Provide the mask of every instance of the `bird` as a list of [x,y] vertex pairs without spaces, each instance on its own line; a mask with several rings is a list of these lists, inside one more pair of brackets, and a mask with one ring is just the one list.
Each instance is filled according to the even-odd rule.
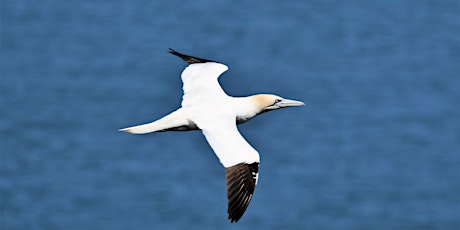
[[227,66],[219,62],[192,56],[180,53],[170,47],[168,52],[178,57],[189,64],[181,74],[183,85],[183,94],[181,107],[169,114],[155,121],[148,123],[120,129],[119,131],[135,134],[143,134],[155,132],[201,130],[208,143],[225,169],[228,207],[227,211],[230,222],[238,222],[245,212],[251,200],[258,181],[260,158],[259,154],[245,139],[238,130],[237,125],[244,123],[263,113],[283,108],[306,105],[301,101],[287,99],[271,94],[259,94],[242,97],[235,97],[227,95],[220,85],[218,79],[221,74],[228,70]]

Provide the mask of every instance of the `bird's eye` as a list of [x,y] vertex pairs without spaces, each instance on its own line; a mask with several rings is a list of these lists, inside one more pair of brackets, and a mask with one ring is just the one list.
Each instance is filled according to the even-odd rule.
[[276,98],[275,103],[278,103],[282,101],[281,99],[277,99]]

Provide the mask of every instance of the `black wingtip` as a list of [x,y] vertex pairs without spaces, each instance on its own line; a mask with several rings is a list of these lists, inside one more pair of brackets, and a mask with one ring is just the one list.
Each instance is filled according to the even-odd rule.
[[175,50],[171,48],[168,48],[168,52],[172,54],[177,56],[182,54],[180,54],[180,53]]
[[259,166],[258,162],[251,163],[253,164],[242,163],[226,168],[226,181],[227,187],[228,209],[228,218],[231,223],[238,222],[245,212],[250,202],[254,192],[256,185]]
[[218,63],[215,61],[210,60],[196,57],[191,56],[180,53],[175,50],[171,48],[169,48],[168,52],[174,55],[179,57],[183,60],[189,64],[203,63],[214,62]]

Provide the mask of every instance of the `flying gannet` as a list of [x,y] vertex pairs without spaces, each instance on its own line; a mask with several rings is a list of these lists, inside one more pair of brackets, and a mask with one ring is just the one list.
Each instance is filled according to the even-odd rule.
[[181,74],[184,94],[180,108],[158,120],[146,124],[125,128],[118,130],[134,134],[141,134],[165,131],[184,131],[201,129],[206,139],[225,168],[228,204],[228,219],[232,222],[236,222],[241,218],[248,206],[257,183],[260,158],[258,153],[243,137],[237,129],[237,125],[245,122],[260,114],[265,112],[287,107],[305,105],[300,101],[291,100],[269,94],[261,94],[245,97],[233,97],[226,94],[219,84],[218,77],[229,68],[225,65],[214,61],[182,54],[172,49],[168,49],[170,53],[179,57],[189,64]]

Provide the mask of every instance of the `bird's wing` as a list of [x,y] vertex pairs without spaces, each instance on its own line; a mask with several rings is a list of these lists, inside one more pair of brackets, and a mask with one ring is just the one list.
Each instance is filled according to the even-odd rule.
[[241,163],[226,169],[227,199],[228,197],[228,218],[232,222],[237,222],[241,218],[248,206],[250,202],[257,183],[258,176],[259,162],[255,162],[250,164],[245,163]]
[[230,116],[223,115],[219,117],[212,119],[203,118],[194,120],[203,132],[204,135],[220,161],[225,166],[228,203],[228,217],[232,222],[237,221],[242,217],[250,202],[257,182],[259,165],[260,160],[258,152],[245,140],[238,130],[235,123],[235,118]]
[[248,206],[253,194],[258,178],[259,160],[259,155],[255,149],[245,140],[237,129],[235,116],[229,97],[223,90],[219,84],[218,77],[229,68],[225,65],[212,61],[182,54],[170,49],[171,53],[181,58],[185,61],[190,64],[182,73],[183,88],[184,92],[182,103],[183,108],[190,107],[188,114],[190,118],[202,131],[208,142],[225,168],[226,174],[227,193],[228,201],[228,218],[233,222],[237,221],[241,218]]
[[195,104],[199,103],[204,100],[209,101],[210,99],[214,99],[218,100],[227,96],[221,87],[218,81],[218,77],[229,68],[227,66],[219,63],[211,62],[207,63],[198,63],[189,65],[182,73],[181,78],[182,78],[184,95],[183,96],[182,106],[185,107],[189,105]]
[[173,54],[174,55],[179,57],[189,64],[202,63],[213,62],[217,62],[215,61],[214,61],[197,57],[192,56],[184,54],[181,53],[174,50],[170,48],[169,49],[169,53]]

